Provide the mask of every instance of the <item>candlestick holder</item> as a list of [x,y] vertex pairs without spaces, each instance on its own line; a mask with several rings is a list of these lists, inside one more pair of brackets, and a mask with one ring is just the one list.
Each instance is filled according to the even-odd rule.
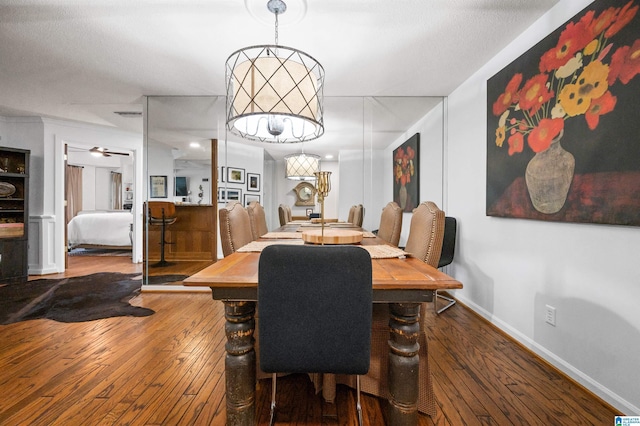
[[321,244],[324,245],[324,231],[325,221],[324,204],[324,200],[328,195],[331,189],[331,183],[330,179],[331,171],[320,171],[314,173],[316,180],[316,185],[317,197],[318,201],[321,205]]

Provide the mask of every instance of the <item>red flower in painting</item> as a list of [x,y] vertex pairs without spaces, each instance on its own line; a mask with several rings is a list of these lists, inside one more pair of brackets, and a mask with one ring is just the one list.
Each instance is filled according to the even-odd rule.
[[605,38],[609,38],[616,34],[634,18],[638,10],[638,6],[631,8],[633,1],[629,1],[619,12],[616,20],[607,30],[604,34]]
[[538,74],[526,82],[519,94],[520,102],[520,108],[527,111],[531,115],[535,114],[542,105],[550,100],[554,96],[554,92],[549,90],[547,87],[547,74]]
[[509,157],[516,153],[522,153],[524,146],[524,136],[520,133],[516,133],[509,137],[508,142],[509,147],[508,151]]
[[542,55],[539,66],[540,72],[549,72],[557,69],[566,64],[575,54],[586,46],[592,39],[591,35],[587,32],[586,22],[579,21],[578,23],[569,23],[564,31],[560,35],[557,45]]
[[592,100],[591,104],[589,108],[585,114],[585,118],[589,128],[593,131],[598,125],[600,116],[608,113],[614,110],[617,100],[618,99],[608,91],[598,99]]
[[497,100],[493,105],[493,111],[494,115],[500,115],[505,111],[512,105],[517,104],[519,100],[519,96],[518,91],[523,78],[522,73],[516,73],[507,85],[504,93],[499,96]]
[[411,177],[415,171],[413,161],[415,154],[415,150],[409,146],[405,152],[403,148],[398,148],[394,158],[395,167],[394,174],[396,183],[399,183],[404,186],[411,181]]
[[542,119],[538,125],[538,126],[533,129],[528,136],[528,146],[536,153],[541,152],[549,148],[553,139],[558,136],[564,127],[564,120],[560,118],[556,119]]
[[612,85],[618,78],[623,84],[627,84],[636,75],[640,73],[640,38],[634,42],[632,46],[624,46],[618,49],[612,56],[608,81],[609,85]]
[[597,18],[593,19],[596,12],[590,11],[581,19],[585,24],[589,30],[592,37],[595,38],[610,26],[617,16],[617,12],[616,8],[610,7],[602,12]]

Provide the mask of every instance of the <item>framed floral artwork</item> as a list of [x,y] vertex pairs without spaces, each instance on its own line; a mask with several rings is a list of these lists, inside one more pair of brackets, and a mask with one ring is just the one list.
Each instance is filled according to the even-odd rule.
[[487,81],[487,178],[486,215],[554,221],[598,223],[640,226],[640,109],[637,105],[640,94],[640,19],[638,12],[640,0],[597,0]]
[[417,207],[420,202],[419,197],[419,149],[420,135],[418,132],[393,151],[393,200],[406,212],[411,212]]

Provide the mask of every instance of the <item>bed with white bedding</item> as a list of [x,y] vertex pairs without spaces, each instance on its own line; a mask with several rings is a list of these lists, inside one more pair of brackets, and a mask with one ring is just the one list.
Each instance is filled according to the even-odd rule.
[[133,214],[129,211],[82,211],[71,220],[68,225],[68,242],[70,248],[82,247],[117,248],[131,248],[132,244],[132,230]]

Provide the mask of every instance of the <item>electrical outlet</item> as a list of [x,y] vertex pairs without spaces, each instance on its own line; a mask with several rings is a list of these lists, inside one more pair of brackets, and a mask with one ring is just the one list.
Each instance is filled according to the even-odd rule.
[[553,326],[556,326],[556,310],[553,306],[546,305],[546,310],[545,319],[546,323],[547,323]]

